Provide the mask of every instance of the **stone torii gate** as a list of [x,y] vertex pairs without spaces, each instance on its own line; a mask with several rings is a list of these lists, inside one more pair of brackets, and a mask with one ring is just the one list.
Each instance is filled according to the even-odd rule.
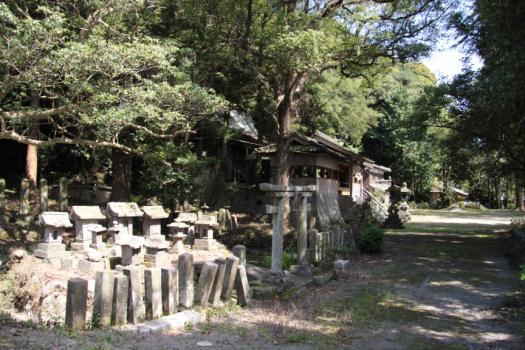
[[302,186],[289,186],[277,185],[266,183],[261,183],[259,187],[261,191],[271,192],[275,199],[275,205],[266,205],[266,214],[273,214],[272,227],[272,250],[271,271],[275,274],[282,274],[282,268],[283,243],[284,227],[284,218],[286,211],[286,204],[289,198],[295,197],[300,198],[298,210],[298,222],[297,226],[298,238],[297,244],[298,248],[298,264],[307,264],[307,219],[308,205],[307,200],[317,189],[316,185]]

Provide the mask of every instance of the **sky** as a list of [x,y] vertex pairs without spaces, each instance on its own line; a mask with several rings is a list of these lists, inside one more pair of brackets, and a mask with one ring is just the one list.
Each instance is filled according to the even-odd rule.
[[455,41],[449,37],[446,37],[439,41],[430,57],[423,59],[422,62],[435,74],[439,81],[447,81],[451,80],[453,76],[461,73],[464,66],[463,60],[468,57],[470,64],[475,69],[480,69],[482,65],[482,59],[476,54],[472,55],[468,53],[463,48],[454,47]]

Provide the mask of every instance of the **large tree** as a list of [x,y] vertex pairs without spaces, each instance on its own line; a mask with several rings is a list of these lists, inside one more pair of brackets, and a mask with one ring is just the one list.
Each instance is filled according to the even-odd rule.
[[460,132],[465,142],[475,146],[478,152],[483,152],[486,156],[497,160],[493,168],[504,168],[508,172],[513,173],[517,181],[516,190],[523,210],[523,186],[525,182],[525,124],[525,99],[523,99],[525,67],[525,43],[521,40],[525,35],[523,20],[525,13],[525,2],[517,0],[494,1],[486,0],[476,0],[471,8],[455,14],[452,18],[452,24],[459,33],[459,37],[464,44],[483,59],[483,67],[478,71],[466,71],[449,84],[444,96],[448,97],[449,114],[447,118],[438,119],[437,123]]
[[13,140],[34,147],[41,147],[59,144],[72,144],[93,147],[110,147],[114,152],[114,183],[117,199],[129,198],[129,155],[135,155],[169,165],[170,149],[157,150],[157,141],[162,140],[168,148],[174,138],[189,132],[198,121],[223,109],[227,104],[209,89],[200,87],[192,81],[191,54],[172,40],[153,37],[146,29],[146,24],[158,15],[155,5],[137,1],[114,0],[106,1],[11,1],[0,3],[0,138]]
[[245,2],[231,1],[166,1],[165,22],[158,30],[169,31],[197,52],[198,65],[204,83],[224,93],[228,98],[254,112],[260,123],[272,130],[277,143],[276,183],[288,184],[288,146],[299,106],[305,87],[310,80],[328,70],[334,70],[347,77],[367,76],[391,61],[412,59],[426,52],[434,34],[435,25],[444,15],[446,2],[438,0],[375,0],[289,1],[275,0],[271,1],[251,0]]

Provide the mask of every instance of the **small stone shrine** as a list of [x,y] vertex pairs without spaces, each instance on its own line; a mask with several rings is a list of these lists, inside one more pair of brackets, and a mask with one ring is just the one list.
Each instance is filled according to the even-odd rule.
[[[106,218],[98,206],[72,206],[71,217],[75,222],[76,239],[71,245],[71,249],[74,250],[86,251],[95,242],[97,242],[97,233],[106,231],[105,227],[99,224],[99,220],[105,220]],[[102,237],[100,237],[100,243],[102,243]]]
[[117,257],[122,256],[121,242],[128,242],[128,236],[133,236],[133,218],[143,216],[143,212],[139,208],[137,204],[132,202],[109,202],[107,205],[107,215],[111,216],[112,226],[108,231],[115,233],[114,238],[114,245],[112,254]]
[[144,258],[142,248],[144,245],[144,237],[140,237],[126,234],[128,235],[121,235],[116,238],[115,244],[120,246],[122,251],[121,261],[121,265],[125,266],[134,265],[139,265],[144,262]]
[[215,215],[202,214],[195,223],[196,230],[195,228],[196,233],[200,238],[194,240],[193,249],[202,250],[212,251],[224,248],[220,243],[216,241],[213,237],[214,228],[218,227],[217,219]]
[[[138,217],[142,217],[144,213],[140,210],[137,204],[132,202],[109,202],[106,209],[108,214],[113,222],[116,221],[118,226],[122,226],[129,235],[133,235],[133,218]],[[121,235],[125,230],[120,230]]]
[[141,208],[144,213],[142,225],[143,231],[144,236],[149,237],[147,236],[160,235],[161,233],[161,220],[167,218],[168,218],[169,214],[165,212],[162,206],[158,205],[151,206],[144,206]]
[[406,182],[404,182],[402,187],[400,191],[401,193],[401,202],[399,206],[399,216],[402,222],[406,223],[411,221],[411,216],[408,203],[408,197],[411,192],[408,188]]
[[73,226],[70,220],[67,212],[43,212],[40,216],[40,220],[44,226],[44,241],[38,244],[38,246],[34,253],[36,257],[47,259],[59,259],[67,255],[65,244],[62,243],[62,235],[65,228],[69,228]]
[[190,227],[188,224],[181,222],[174,222],[167,225],[170,230],[170,236],[173,240],[174,244],[171,251],[175,253],[181,254],[185,252],[184,243],[184,239],[187,238],[187,234],[183,233]]

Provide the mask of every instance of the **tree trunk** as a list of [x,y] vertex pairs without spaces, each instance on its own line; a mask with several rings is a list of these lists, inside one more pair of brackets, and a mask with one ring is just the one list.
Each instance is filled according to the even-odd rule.
[[[36,145],[27,145],[26,160],[26,177],[29,181],[31,189],[36,189],[37,178],[38,164],[38,149]],[[29,131],[28,133],[31,138],[38,138],[39,128],[38,122],[32,120],[28,126]],[[31,96],[31,100],[30,102],[31,108],[39,108],[39,95],[34,92]]]
[[111,201],[129,201],[131,196],[131,186],[132,164],[132,156],[121,151],[113,148],[112,153],[112,186]]
[[293,97],[290,95],[286,95],[283,100],[279,105],[277,112],[278,112],[279,128],[279,134],[276,149],[275,179],[274,182],[280,185],[289,185],[290,180],[289,177],[289,147],[292,129],[292,123],[294,110],[293,101]]
[[523,181],[520,181],[519,177],[517,177],[516,180],[516,208],[522,211],[525,211],[524,194],[524,190]]

